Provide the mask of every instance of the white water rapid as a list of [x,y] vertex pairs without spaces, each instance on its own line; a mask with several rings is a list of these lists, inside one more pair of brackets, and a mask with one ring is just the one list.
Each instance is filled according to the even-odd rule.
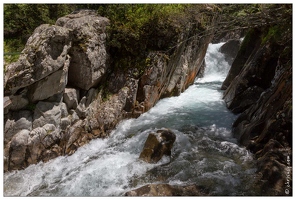
[[[206,57],[206,67],[204,77],[196,80],[194,84],[178,97],[173,97],[160,100],[156,106],[136,119],[123,120],[112,133],[109,138],[93,140],[88,144],[80,148],[71,156],[62,156],[45,163],[32,165],[25,169],[4,174],[4,196],[122,196],[128,191],[150,183],[168,183],[174,185],[196,184],[209,190],[209,195],[217,196],[232,195],[252,195],[252,181],[256,170],[252,156],[245,148],[239,146],[231,134],[231,126],[236,116],[229,112],[225,106],[220,88],[222,82],[226,77],[229,67],[223,56],[218,50],[223,43],[209,45]],[[170,128],[176,135],[176,140],[173,147],[171,160],[164,158],[156,164],[148,164],[138,159],[149,132],[161,128]]]

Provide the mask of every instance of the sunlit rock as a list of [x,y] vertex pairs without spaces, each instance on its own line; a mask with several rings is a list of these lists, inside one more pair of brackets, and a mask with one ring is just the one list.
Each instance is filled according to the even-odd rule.
[[14,94],[20,89],[31,85],[36,82],[46,78],[47,77],[60,69],[66,68],[69,63],[70,56],[69,58],[68,51],[71,46],[71,42],[69,36],[70,30],[62,27],[56,26],[52,26],[45,24],[36,28],[33,34],[28,40],[26,45],[18,61],[7,66],[7,70],[5,74],[5,81],[4,85],[5,89],[5,94]]
[[164,155],[171,156],[171,150],[176,139],[176,135],[171,131],[168,129],[164,129],[156,131],[156,133],[150,133],[146,141],[143,149],[141,153],[139,158],[144,161],[150,163],[157,163]]
[[107,64],[108,56],[106,49],[106,28],[109,24],[109,20],[107,18],[98,16],[95,11],[87,10],[81,10],[81,11],[70,14],[57,20],[56,25],[72,30],[73,35],[72,42],[73,40],[73,45],[69,53],[71,57],[71,61],[68,75],[70,84],[85,90],[88,90],[92,87],[97,85],[105,74],[107,70],[108,66]]

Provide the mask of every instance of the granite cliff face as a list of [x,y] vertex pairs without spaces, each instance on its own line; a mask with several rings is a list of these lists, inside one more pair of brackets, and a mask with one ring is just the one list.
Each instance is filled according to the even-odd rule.
[[226,89],[224,95],[224,99],[229,109],[236,113],[241,113],[233,125],[233,133],[240,143],[245,146],[254,154],[258,161],[258,183],[262,189],[262,195],[291,195],[292,175],[291,161],[292,149],[292,50],[291,29],[280,29],[282,35],[277,38],[270,36],[271,31],[279,27],[270,27],[267,31],[263,29],[254,29],[249,31],[233,63],[227,78],[223,84],[222,88]]
[[128,70],[113,69],[110,65],[110,58],[106,42],[108,37],[106,29],[110,23],[108,19],[97,15],[94,11],[82,10],[58,19],[55,25],[42,25],[37,28],[29,39],[18,61],[7,66],[5,73],[4,87],[4,170],[6,171],[25,168],[30,165],[43,161],[47,161],[60,155],[69,155],[75,152],[77,148],[98,137],[102,138],[107,136],[120,120],[130,117],[136,117],[148,110],[161,98],[169,96],[178,95],[193,83],[196,76],[203,66],[203,62],[207,47],[212,38],[212,34],[201,38],[194,37],[193,27],[189,25],[187,30],[179,34],[179,40],[186,41],[179,44],[170,55],[159,52],[150,52],[146,60],[143,75],[138,76],[138,72],[132,69]]

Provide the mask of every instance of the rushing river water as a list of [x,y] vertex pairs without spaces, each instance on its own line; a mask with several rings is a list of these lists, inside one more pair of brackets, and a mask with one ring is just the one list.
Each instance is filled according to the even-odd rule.
[[[151,110],[137,118],[122,121],[112,133],[110,137],[105,139],[97,139],[80,148],[72,156],[62,156],[45,163],[32,165],[25,169],[4,174],[4,196],[122,196],[128,191],[150,183],[168,183],[174,185],[196,184],[209,190],[209,195],[255,195],[252,189],[253,185],[252,181],[256,170],[252,156],[245,148],[239,146],[231,134],[231,126],[236,117],[228,111],[222,98],[221,84],[227,74],[229,67],[223,56],[218,50],[223,43],[218,44],[210,44],[206,56],[206,67],[204,77],[196,80],[194,84],[178,97],[173,97],[160,100]],[[138,159],[149,132],[162,128],[170,128],[176,135],[176,140],[173,147],[171,159],[165,157],[156,164],[148,164]]]

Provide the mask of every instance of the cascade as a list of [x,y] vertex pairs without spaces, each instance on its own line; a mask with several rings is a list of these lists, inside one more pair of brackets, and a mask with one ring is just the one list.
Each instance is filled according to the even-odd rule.
[[[81,147],[72,156],[61,156],[46,163],[41,162],[22,170],[4,173],[4,196],[122,196],[128,191],[152,183],[166,183],[174,185],[183,185],[196,184],[209,189],[209,195],[255,195],[252,182],[256,169],[252,156],[244,147],[240,147],[231,134],[231,126],[236,116],[228,111],[222,98],[221,85],[227,74],[230,67],[219,50],[223,43],[209,45],[205,60],[206,66],[204,77],[196,79],[194,84],[179,96],[162,99],[150,110],[136,119],[123,120],[107,139],[97,139]],[[165,157],[155,164],[146,163],[138,158],[149,132],[162,128],[169,128],[177,135],[172,152],[171,159]]]

